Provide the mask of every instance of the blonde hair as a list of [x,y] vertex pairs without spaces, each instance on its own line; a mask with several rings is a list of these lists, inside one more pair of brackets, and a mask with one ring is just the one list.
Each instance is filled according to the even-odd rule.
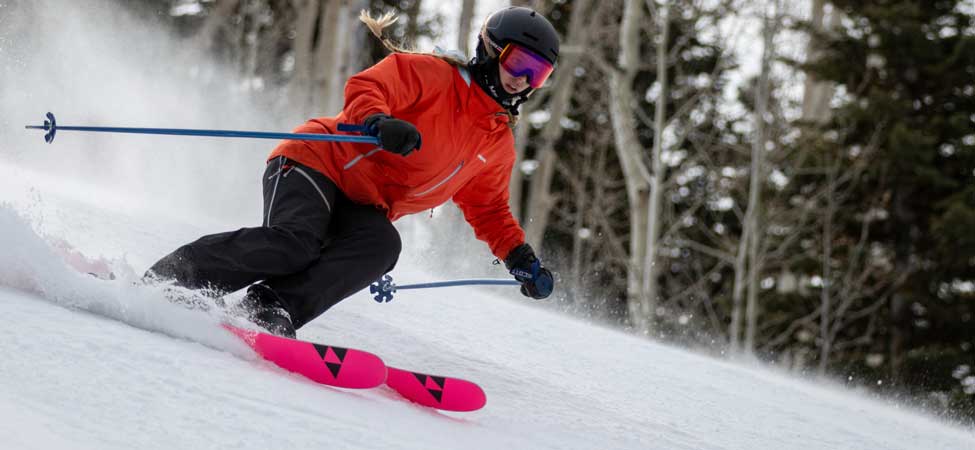
[[[377,18],[373,18],[367,10],[360,10],[359,20],[365,24],[374,36],[380,40],[385,48],[391,52],[432,56],[442,60],[456,67],[467,69],[467,62],[454,56],[444,54],[425,52],[421,52],[405,48],[394,42],[388,37],[384,35],[384,30],[396,22],[398,18],[394,13],[388,12]],[[509,119],[509,127],[514,128],[518,121],[518,116],[506,110],[502,114],[506,114]]]
[[433,56],[459,67],[466,67],[468,62],[450,55],[425,52],[421,52],[405,48],[393,41],[383,33],[385,29],[395,23],[399,19],[393,12],[387,12],[378,18],[374,18],[365,10],[360,10],[359,20],[367,26],[373,35],[379,39],[387,50],[394,53],[416,54]]

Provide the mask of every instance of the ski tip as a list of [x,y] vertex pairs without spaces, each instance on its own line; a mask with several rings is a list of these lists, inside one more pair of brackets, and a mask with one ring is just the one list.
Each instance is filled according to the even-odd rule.
[[472,382],[458,378],[425,374],[387,366],[387,372],[386,384],[402,396],[414,402],[424,406],[444,411],[467,412],[479,410],[486,405],[486,395],[480,386]]

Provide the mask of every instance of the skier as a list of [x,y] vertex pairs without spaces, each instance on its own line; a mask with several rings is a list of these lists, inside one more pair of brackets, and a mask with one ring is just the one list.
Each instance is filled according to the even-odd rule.
[[545,83],[555,66],[560,45],[555,29],[543,16],[526,7],[507,7],[488,16],[480,32],[475,56],[469,61],[446,55],[419,53],[401,49],[383,36],[383,30],[397,19],[391,13],[374,20],[363,10],[360,18],[392,54],[346,81],[344,109],[337,116],[313,119],[293,130],[297,133],[337,133],[339,123],[362,124],[364,132],[378,138],[380,145],[289,140],[281,142],[270,154],[263,178],[263,226],[205,236],[176,250],[152,265],[145,279],[197,290],[214,297],[248,287],[240,306],[251,321],[275,334],[294,338],[294,331],[393,269],[401,250],[400,237],[392,222],[403,216],[431,209],[451,199],[459,206],[478,239],[486,242],[520,284],[523,295],[541,300],[553,293],[554,279],[524,239],[524,232],[509,210],[509,177],[515,161],[513,132],[519,105]]

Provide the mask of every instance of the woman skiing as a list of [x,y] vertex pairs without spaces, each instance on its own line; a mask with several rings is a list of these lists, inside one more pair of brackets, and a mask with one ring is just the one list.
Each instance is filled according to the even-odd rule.
[[558,57],[559,43],[556,31],[544,17],[529,8],[509,7],[490,15],[480,32],[475,57],[468,62],[448,56],[410,52],[398,48],[381,34],[396,18],[390,14],[374,20],[364,10],[360,18],[393,54],[346,81],[344,110],[335,117],[313,119],[293,130],[297,133],[337,133],[339,123],[362,124],[363,132],[377,137],[381,145],[285,140],[271,152],[263,178],[263,226],[205,236],[162,258],[148,270],[145,277],[217,296],[249,287],[240,305],[252,321],[276,334],[295,337],[295,330],[393,269],[401,250],[400,236],[391,222],[403,216],[431,209],[451,199],[458,205],[479,239],[486,242],[520,284],[523,295],[538,299],[549,297],[555,285],[551,272],[543,267],[509,209],[509,180],[515,157],[511,126],[520,104],[550,76]]

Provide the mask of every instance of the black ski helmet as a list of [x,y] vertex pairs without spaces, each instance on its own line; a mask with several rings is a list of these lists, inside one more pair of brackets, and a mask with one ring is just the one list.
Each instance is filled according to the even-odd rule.
[[529,88],[522,92],[514,94],[507,93],[501,85],[499,71],[498,56],[507,44],[516,43],[530,50],[549,61],[554,66],[557,62],[559,51],[559,36],[552,24],[543,16],[530,8],[522,7],[507,7],[492,14],[487,18],[479,34],[475,57],[468,63],[474,79],[484,90],[490,96],[512,113],[517,114],[517,107],[526,100],[533,90]]

